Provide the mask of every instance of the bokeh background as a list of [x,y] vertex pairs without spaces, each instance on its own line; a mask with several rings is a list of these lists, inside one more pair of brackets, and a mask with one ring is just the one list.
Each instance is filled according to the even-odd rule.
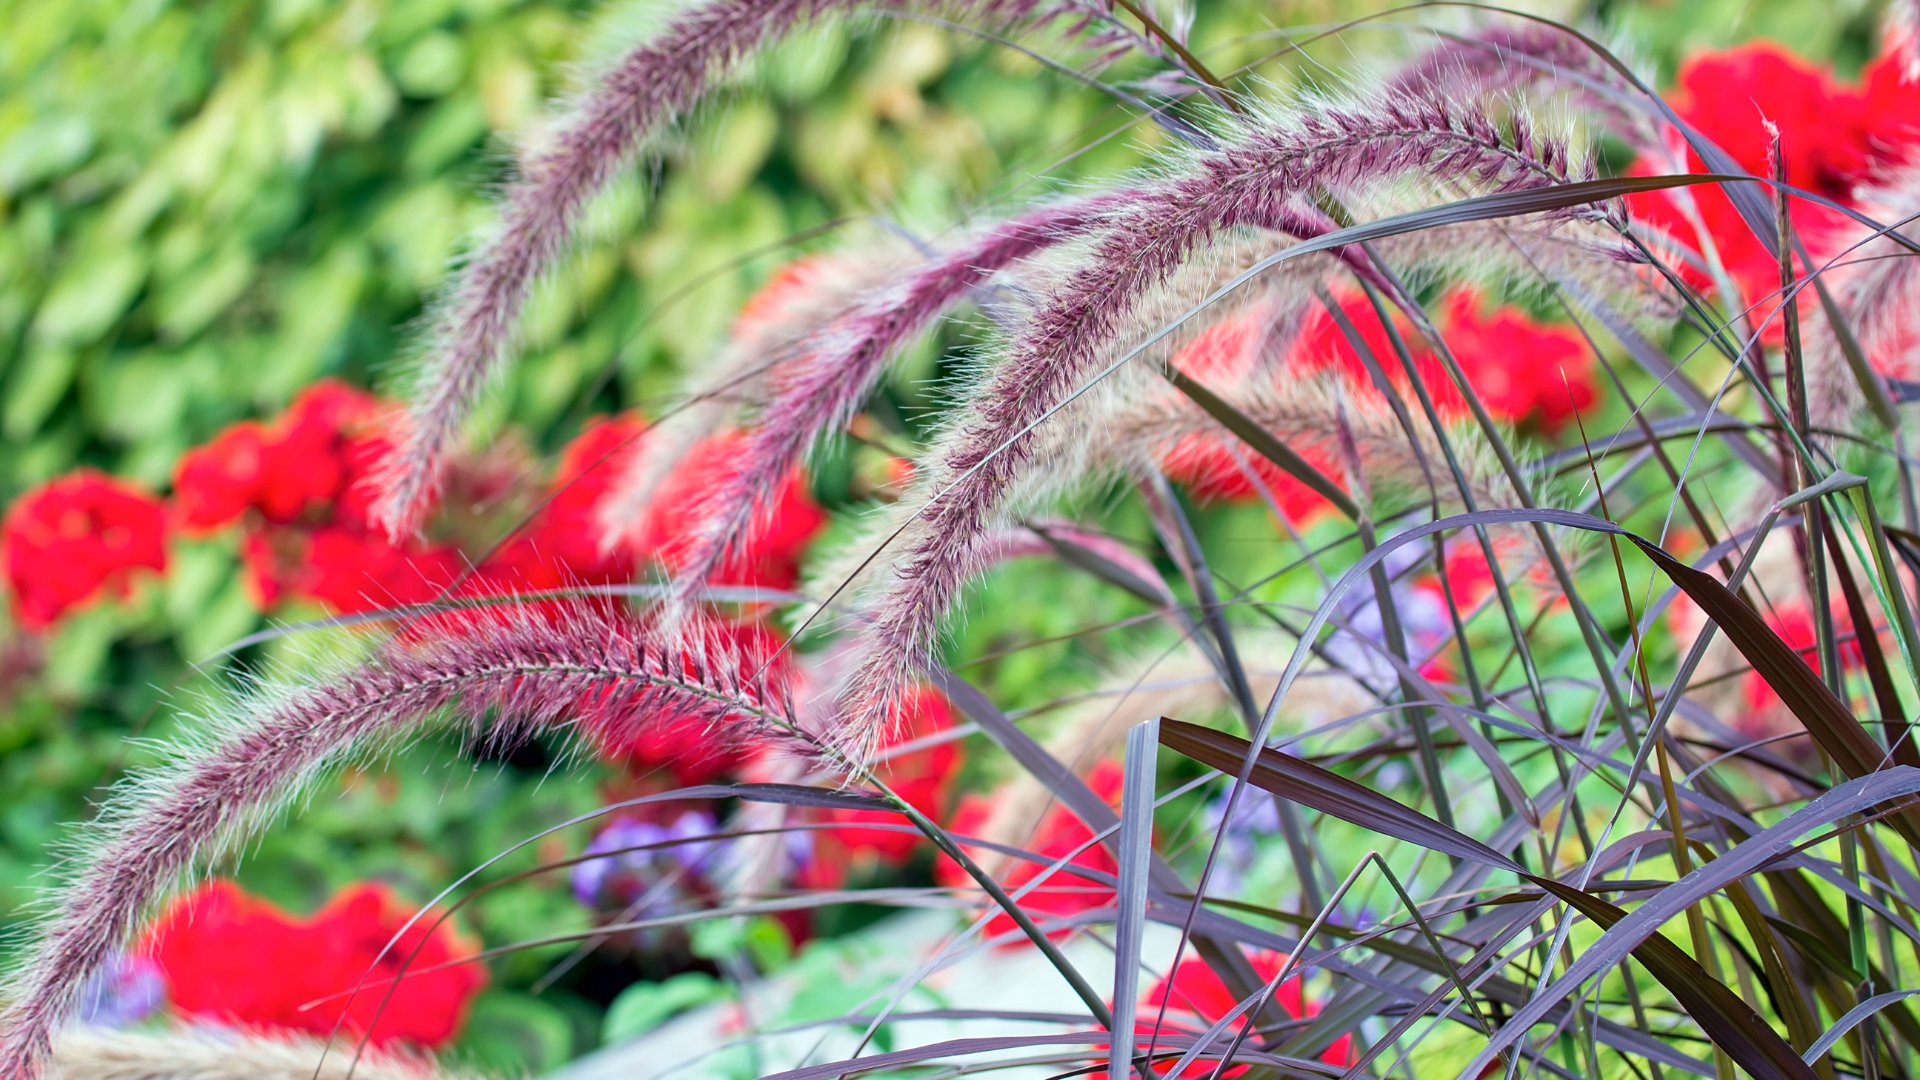
[[[0,5],[0,501],[85,464],[164,492],[181,454],[239,419],[276,415],[302,387],[327,376],[379,390],[403,368],[423,306],[490,214],[489,196],[516,148],[539,144],[581,81],[662,18],[666,4],[493,0],[8,0]],[[809,31],[766,55],[599,203],[585,241],[531,304],[522,359],[474,426],[474,439],[538,465],[599,414],[658,407],[686,367],[717,347],[742,302],[777,266],[849,229],[883,226],[933,240],[985,211],[1133,169],[1164,145],[1158,129],[1130,123],[1111,101],[1013,50],[925,22],[871,19]],[[154,753],[138,739],[164,739],[211,672],[286,659],[288,640],[222,652],[268,623],[248,589],[232,536],[175,540],[167,578],[67,617],[48,631],[0,626],[0,925],[16,925],[67,823],[86,817],[105,785]],[[463,768],[459,748],[438,748],[347,778],[252,852],[237,874],[252,893],[309,912],[348,883],[375,879],[422,900],[459,872],[535,830],[599,804],[613,777],[593,763],[556,776],[542,752]],[[1865,0],[1643,0],[1538,6],[1544,13],[1605,28],[1665,83],[1688,54],[1765,36],[1848,77],[1874,52],[1878,9]],[[674,973],[591,964],[532,992],[563,948],[519,953],[498,963],[457,1051],[479,1062],[549,1068],[600,1044],[605,1008],[627,983]],[[1412,50],[1441,11],[1406,13],[1272,60],[1298,28],[1333,24],[1386,6],[1325,0],[1201,0],[1192,41],[1215,71],[1251,66],[1277,84],[1311,83]],[[976,605],[955,648],[982,656],[1003,636],[1032,640],[1130,611],[1100,589],[1009,568]],[[589,916],[560,876],[491,894],[462,913],[464,932],[489,945],[586,927]],[[1043,700],[1073,679],[1076,646],[1028,650],[970,669],[1007,708]],[[912,432],[937,402],[946,348],[927,348],[875,407]],[[831,511],[848,503],[874,464],[852,451],[815,468],[814,495]],[[326,614],[296,603],[273,612],[283,622]],[[993,604],[994,587],[1033,601]],[[1141,75],[1123,62],[1107,79]]]

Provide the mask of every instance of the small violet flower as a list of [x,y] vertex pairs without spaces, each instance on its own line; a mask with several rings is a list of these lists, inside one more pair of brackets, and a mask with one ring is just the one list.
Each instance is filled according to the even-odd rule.
[[[587,846],[585,855],[605,855],[578,863],[572,873],[572,887],[577,901],[590,908],[625,907],[638,901],[670,874],[696,875],[711,869],[725,841],[701,841],[719,830],[714,817],[704,811],[688,810],[670,825],[620,818],[601,831]],[[670,909],[675,890],[668,888],[653,902],[646,905],[646,911]]]
[[145,957],[120,955],[113,958],[90,980],[82,992],[78,1015],[82,1023],[99,1027],[123,1028],[139,1022],[159,1007],[167,997],[164,977],[153,961]]

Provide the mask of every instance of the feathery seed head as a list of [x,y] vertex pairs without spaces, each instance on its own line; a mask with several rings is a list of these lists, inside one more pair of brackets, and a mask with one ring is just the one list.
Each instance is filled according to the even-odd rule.
[[0,1075],[32,1077],[47,1057],[53,1035],[72,1014],[80,993],[102,962],[127,940],[144,914],[186,875],[233,847],[295,801],[321,776],[349,761],[383,752],[442,722],[464,730],[473,742],[510,743],[536,731],[576,728],[594,740],[615,741],[664,718],[696,718],[723,736],[748,739],[801,738],[785,688],[739,657],[733,638],[719,631],[681,634],[677,645],[661,647],[645,622],[592,604],[487,618],[439,616],[361,662],[309,682],[263,686],[206,724],[205,746],[188,745],[172,767],[126,786],[97,820],[7,997],[12,1001],[0,1025]]
[[[996,509],[1034,463],[1041,440],[1035,433],[1113,354],[1116,335],[1144,296],[1168,280],[1195,251],[1231,227],[1256,227],[1304,238],[1323,235],[1333,227],[1319,203],[1329,197],[1343,204],[1388,185],[1425,185],[1435,193],[1502,192],[1550,186],[1586,173],[1565,138],[1535,131],[1526,113],[1515,111],[1502,126],[1479,103],[1459,105],[1430,90],[1385,93],[1362,103],[1321,103],[1288,112],[1268,108],[1238,127],[1219,150],[1189,152],[1172,175],[1140,188],[1132,198],[1108,211],[1085,262],[1040,303],[978,389],[928,475],[921,502],[888,571],[893,581],[870,611],[866,655],[845,699],[846,723],[851,731],[875,731],[930,657],[942,621],[962,586],[979,568]],[[1588,208],[1558,216],[1594,216],[1603,211]]]

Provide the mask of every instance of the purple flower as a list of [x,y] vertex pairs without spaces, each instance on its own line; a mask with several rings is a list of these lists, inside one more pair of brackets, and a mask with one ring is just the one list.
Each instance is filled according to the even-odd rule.
[[152,961],[144,957],[117,955],[100,969],[81,991],[77,1015],[82,1023],[101,1027],[120,1028],[136,1023],[157,1009],[165,999],[165,983],[162,974]]
[[632,819],[618,819],[600,832],[587,846],[585,855],[606,854],[577,863],[572,873],[572,888],[577,901],[590,908],[625,907],[646,901],[636,915],[670,910],[674,900],[692,890],[675,882],[709,871],[726,841],[700,841],[718,831],[714,817],[704,811],[687,810],[669,826]]
[[1229,785],[1202,810],[1203,829],[1209,833],[1224,828],[1219,860],[1215,864],[1207,889],[1209,894],[1231,897],[1239,893],[1257,857],[1259,835],[1277,835],[1280,825],[1277,808],[1271,798],[1254,789],[1243,789],[1234,809],[1231,821],[1226,821],[1226,804],[1233,786]]

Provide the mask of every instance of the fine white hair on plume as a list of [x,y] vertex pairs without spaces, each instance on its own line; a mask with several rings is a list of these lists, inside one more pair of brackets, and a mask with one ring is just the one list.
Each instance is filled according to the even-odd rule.
[[163,1031],[130,1031],[83,1027],[65,1032],[55,1041],[48,1080],[481,1080],[478,1074],[462,1069],[449,1069],[430,1057],[372,1050],[360,1054],[330,1053],[324,1041],[302,1036],[256,1033],[225,1028],[196,1027]]

